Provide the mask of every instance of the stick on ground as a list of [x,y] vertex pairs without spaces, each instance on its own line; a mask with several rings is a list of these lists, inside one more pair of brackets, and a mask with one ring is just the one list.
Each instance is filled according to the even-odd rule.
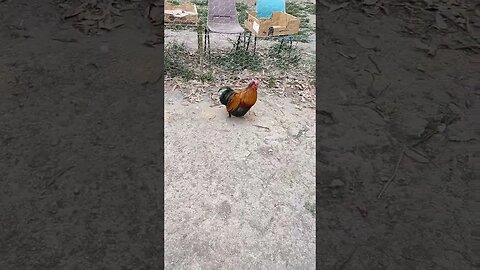
[[394,169],[394,171],[392,175],[388,181],[387,181],[378,195],[377,198],[380,199],[386,191],[389,186],[393,181],[395,178],[396,177],[399,166],[402,160],[406,149],[406,145],[404,145],[401,152],[398,160]]

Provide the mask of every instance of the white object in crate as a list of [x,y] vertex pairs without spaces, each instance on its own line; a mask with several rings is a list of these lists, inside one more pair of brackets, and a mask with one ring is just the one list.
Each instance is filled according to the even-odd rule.
[[254,21],[253,24],[253,28],[257,34],[259,31],[259,27],[260,27],[258,23]]
[[166,10],[164,11],[166,15],[167,14],[172,15],[176,17],[184,17],[190,15],[196,15],[194,14],[196,13],[183,10],[178,9],[176,10]]

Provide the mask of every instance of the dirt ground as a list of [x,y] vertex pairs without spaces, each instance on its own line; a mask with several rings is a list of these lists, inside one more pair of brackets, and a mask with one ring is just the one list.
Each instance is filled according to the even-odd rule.
[[184,101],[183,95],[166,89],[165,129],[165,261],[167,269],[315,269],[315,217],[306,205],[315,206],[315,113],[313,109],[299,109],[286,99],[260,94],[258,103],[245,118],[229,118],[224,106],[214,106],[207,99],[193,105]]
[[[478,232],[480,228],[478,191],[479,186],[480,130],[480,77],[478,41],[480,17],[473,12],[474,1],[426,1],[422,3],[403,1],[382,1],[388,9],[388,16],[381,12],[373,16],[367,16],[359,2],[351,1],[347,8],[331,12],[324,5],[320,7],[317,35],[319,46],[317,53],[317,169],[317,256],[319,269],[478,269],[480,264]],[[434,26],[443,25],[435,19],[435,9],[425,10],[425,2],[431,2],[440,10],[464,10],[470,20],[470,33],[446,19],[447,29],[438,29]],[[405,145],[416,146],[407,149],[399,164],[396,177],[379,200],[378,194],[391,177]],[[419,41],[439,50],[429,56]],[[472,49],[463,49],[462,41]]]
[[71,21],[61,21],[62,11],[57,4],[64,1],[8,1],[0,2],[0,177],[1,181],[0,218],[0,269],[159,269],[162,262],[162,242],[163,226],[161,218],[162,141],[163,133],[161,84],[142,85],[146,80],[154,81],[162,74],[161,48],[150,48],[141,44],[152,36],[150,24],[141,17],[141,11],[124,11],[125,27],[105,34],[88,36],[73,28]]
[[[174,88],[174,81],[166,81],[165,92],[161,92],[163,82],[155,82],[162,72],[161,48],[144,46],[143,42],[154,37],[154,30],[137,9],[122,11],[123,27],[98,35],[85,35],[61,19],[60,1],[0,0],[0,165],[0,269],[161,269],[163,224],[159,217],[162,169],[162,139],[165,135],[165,252],[166,269],[313,269],[315,249],[318,269],[480,269],[479,164],[480,79],[478,40],[480,16],[472,9],[474,1],[430,1],[445,13],[458,8],[465,10],[469,20],[468,32],[452,20],[437,18],[435,8],[424,8],[425,4],[402,1],[377,1],[389,8],[369,17],[364,13],[376,11],[352,0],[348,6],[328,8],[320,4],[317,25],[317,126],[313,109],[296,98],[271,94],[273,90],[260,92],[259,102],[244,119],[226,117],[224,108],[214,104],[209,95],[212,87],[194,103],[183,97],[190,89]],[[396,169],[397,175],[379,199],[379,193]],[[165,134],[161,108],[164,93],[165,97]],[[307,55],[314,47],[303,45]],[[315,217],[310,206],[317,202]],[[317,200],[313,180],[316,174]]]

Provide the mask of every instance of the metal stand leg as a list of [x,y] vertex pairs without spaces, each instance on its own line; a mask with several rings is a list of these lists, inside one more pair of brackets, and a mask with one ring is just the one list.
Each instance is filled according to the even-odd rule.
[[254,40],[253,54],[254,56],[256,51],[256,47],[257,35],[256,37],[255,35]]
[[241,34],[239,34],[235,48],[235,50],[239,50],[238,49],[241,39]]
[[210,51],[211,48],[210,43],[210,39],[209,32],[207,29],[207,33],[208,47],[208,54],[212,53]]
[[207,50],[207,31],[208,31],[206,27],[205,26],[204,33],[204,54],[206,54]]
[[252,35],[252,34],[250,31],[249,36],[246,47],[246,51],[248,51],[251,39]]
[[278,51],[278,53],[280,53],[284,43],[284,39],[282,37]]

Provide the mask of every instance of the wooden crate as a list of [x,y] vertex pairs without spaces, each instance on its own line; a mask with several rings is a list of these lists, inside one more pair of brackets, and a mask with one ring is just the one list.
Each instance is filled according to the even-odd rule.
[[197,9],[196,5],[191,3],[187,3],[176,5],[165,1],[164,12],[164,20],[166,24],[192,24],[196,25],[199,21]]
[[248,12],[248,16],[245,22],[245,27],[256,36],[261,37],[280,36],[291,35],[295,34],[299,32],[300,20],[294,16],[284,12],[273,12],[271,19],[262,19],[256,18],[256,12]]

